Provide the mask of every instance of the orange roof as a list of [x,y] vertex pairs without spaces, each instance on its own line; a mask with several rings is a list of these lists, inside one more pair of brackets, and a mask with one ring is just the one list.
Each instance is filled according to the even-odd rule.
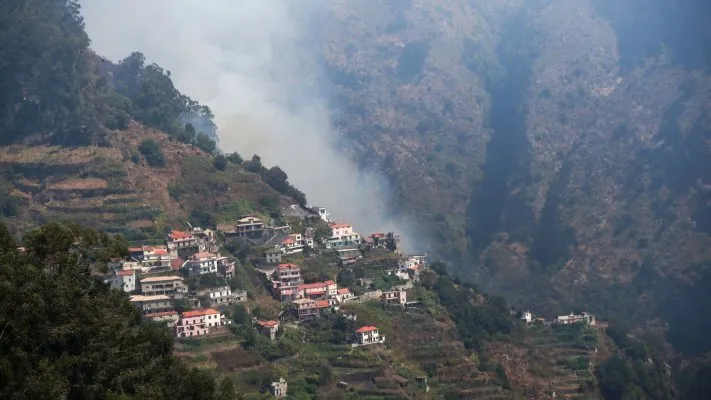
[[316,307],[319,308],[325,308],[330,307],[330,304],[328,300],[320,300],[316,301]]
[[292,244],[296,242],[292,239],[288,237],[286,238],[280,243],[285,244]]
[[175,230],[169,234],[169,238],[174,240],[191,238],[192,236],[191,234],[183,231],[179,231]]
[[331,224],[330,227],[334,229],[343,228],[347,228],[352,226],[349,224]]
[[119,270],[121,271],[117,271],[116,274],[118,276],[133,276],[135,272],[132,270]]
[[184,262],[182,259],[178,258],[170,260],[170,264],[172,269],[180,269],[182,266]]
[[325,284],[322,282],[317,282],[313,283],[307,284],[302,284],[297,287],[301,290],[310,289],[324,289],[325,291]]
[[267,321],[259,320],[258,319],[257,324],[264,327],[273,327],[279,324],[279,322],[275,320],[269,320]]
[[376,331],[378,328],[374,326],[364,326],[355,331],[357,332],[355,333],[365,333],[369,332]]
[[165,312],[160,312],[148,314],[145,315],[145,317],[159,317],[172,315],[176,315],[178,314],[177,311],[169,311]]
[[279,264],[278,269],[282,270],[287,269],[299,269],[299,267],[293,264],[286,263],[284,264]]
[[154,249],[154,254],[157,255],[166,255],[168,254],[167,250],[163,249]]
[[336,283],[332,280],[328,280],[324,282],[322,282],[326,285],[333,285]]
[[338,289],[338,294],[350,294],[350,292],[349,288],[340,288],[342,289]]
[[203,310],[199,310],[191,311],[184,312],[180,315],[184,318],[196,317],[208,315],[219,314],[219,312],[213,309],[201,309]]
[[141,252],[143,251],[143,247],[131,247],[130,249],[129,247],[129,252]]
[[375,238],[380,238],[386,236],[382,233],[374,233],[370,235],[372,236],[370,237]]

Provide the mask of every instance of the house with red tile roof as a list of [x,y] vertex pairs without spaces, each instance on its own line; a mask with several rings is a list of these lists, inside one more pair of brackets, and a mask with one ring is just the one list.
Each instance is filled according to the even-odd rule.
[[356,337],[356,343],[352,344],[355,346],[369,345],[371,344],[384,343],[385,340],[385,336],[381,335],[378,328],[374,326],[364,326],[355,331]]
[[211,327],[217,327],[222,325],[224,317],[218,310],[207,308],[209,309],[203,309],[183,312],[175,326],[177,337],[186,337],[208,335]]
[[276,340],[276,335],[280,326],[279,321],[275,320],[257,320],[256,323],[258,331],[263,334],[267,336],[272,340]]
[[203,240],[188,232],[176,230],[174,230],[167,235],[166,243],[168,250],[175,253],[179,258],[186,258],[193,254],[205,250],[205,245]]
[[315,298],[335,296],[337,293],[337,285],[333,280],[329,280],[324,282],[318,282],[306,284],[302,284],[298,286],[299,296],[297,297],[310,298]]
[[306,320],[314,318],[324,311],[330,309],[331,306],[329,300],[316,300],[305,298],[293,300],[293,303],[296,307],[300,321]]
[[349,288],[338,288],[335,296],[333,296],[337,303],[343,303],[348,301],[354,298],[354,296],[352,292],[351,292]]

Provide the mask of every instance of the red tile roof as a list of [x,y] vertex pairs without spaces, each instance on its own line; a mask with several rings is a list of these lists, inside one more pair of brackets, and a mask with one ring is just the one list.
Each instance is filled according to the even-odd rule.
[[337,293],[340,294],[350,294],[350,292],[349,288],[340,288],[342,289],[338,289]]
[[275,320],[269,320],[267,321],[259,320],[258,319],[257,324],[264,327],[273,327],[279,324],[279,322]]
[[189,233],[183,231],[179,231],[175,230],[168,235],[170,239],[176,240],[192,238],[193,236]]
[[285,244],[292,244],[296,242],[292,239],[287,237],[288,238],[286,238],[280,243]]
[[167,255],[168,253],[168,251],[164,249],[154,249],[154,254],[157,255]]
[[181,268],[184,263],[183,259],[177,258],[176,259],[172,259],[170,263],[172,269],[176,270]]
[[278,267],[279,270],[294,269],[299,269],[299,267],[293,264],[285,263],[283,264],[279,264]]
[[374,326],[364,326],[355,331],[357,332],[355,333],[365,333],[369,332],[376,331],[378,328]]
[[219,312],[213,309],[203,309],[201,310],[189,311],[181,313],[181,317],[185,318],[196,317],[202,316],[209,315],[219,314]]
[[330,226],[332,229],[345,228],[351,227],[351,225],[349,224],[331,224]]
[[118,276],[132,276],[136,273],[132,270],[119,270],[121,271],[117,271],[116,274]]
[[330,307],[330,304],[328,300],[318,300],[316,303],[316,307],[319,308],[325,308]]
[[129,252],[135,253],[138,252],[143,252],[143,247],[131,247],[130,249],[129,247]]
[[336,283],[332,280],[328,280],[324,282],[322,282],[326,285],[333,285]]
[[327,286],[322,282],[315,282],[317,283],[303,284],[302,284],[298,286],[299,290],[314,289],[320,289],[325,290],[325,286]]

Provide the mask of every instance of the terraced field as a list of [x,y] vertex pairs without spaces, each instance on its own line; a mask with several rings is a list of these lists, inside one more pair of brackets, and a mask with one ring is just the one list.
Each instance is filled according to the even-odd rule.
[[571,399],[594,399],[601,398],[597,390],[593,372],[595,367],[599,363],[598,350],[600,337],[598,329],[579,325],[575,326],[530,326],[525,329],[525,335],[521,343],[514,343],[495,346],[494,357],[505,369],[508,375],[517,387],[522,388],[526,399],[542,399],[549,398],[555,393],[556,398]]
[[[91,227],[114,233],[124,233],[129,238],[147,239],[154,235],[161,235],[165,226],[183,225],[192,209],[229,207],[231,203],[238,200],[245,204],[257,204],[265,197],[278,204],[293,202],[280,195],[262,181],[258,175],[246,172],[242,167],[230,164],[224,172],[214,169],[211,156],[192,146],[171,140],[164,134],[133,124],[128,131],[114,132],[109,135],[110,147],[95,146],[79,147],[11,145],[0,148],[0,184],[9,185],[11,194],[21,201],[20,214],[9,222],[18,231],[56,220],[70,220]],[[166,161],[164,167],[150,167],[137,150],[140,140],[153,139],[159,144]],[[180,195],[176,194],[175,188],[180,188]]]

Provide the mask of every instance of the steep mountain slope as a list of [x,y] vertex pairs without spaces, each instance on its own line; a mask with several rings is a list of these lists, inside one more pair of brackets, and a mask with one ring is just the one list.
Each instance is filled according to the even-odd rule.
[[332,2],[323,55],[340,106],[334,113],[365,166],[377,165],[387,170],[397,189],[394,203],[420,217],[424,225],[433,227],[432,243],[439,254],[462,261],[461,273],[484,283],[491,290],[550,313],[567,311],[571,307],[586,308],[638,324],[658,316],[670,323],[669,339],[698,351],[711,349],[711,343],[682,333],[691,321],[681,307],[693,295],[679,296],[702,275],[709,260],[709,106],[708,50],[702,44],[710,32],[702,17],[710,11],[704,2],[570,1],[556,0],[544,1],[470,2],[453,0],[436,2],[413,1],[352,3]]
[[[195,147],[169,139],[167,134],[146,128],[134,122],[124,131],[107,132],[109,147],[90,146],[80,147],[10,145],[0,148],[0,169],[12,197],[21,200],[15,216],[9,220],[14,227],[21,230],[59,219],[68,219],[96,229],[125,234],[130,238],[138,239],[154,235],[159,238],[168,226],[182,226],[188,218],[193,224],[233,222],[243,213],[278,213],[279,207],[294,204],[295,200],[281,194],[265,183],[259,174],[246,171],[245,166],[227,163],[222,171],[215,167],[214,157]],[[144,140],[155,140],[164,159],[164,166],[151,166],[138,149]],[[215,215],[217,220],[205,221],[203,215]]]

